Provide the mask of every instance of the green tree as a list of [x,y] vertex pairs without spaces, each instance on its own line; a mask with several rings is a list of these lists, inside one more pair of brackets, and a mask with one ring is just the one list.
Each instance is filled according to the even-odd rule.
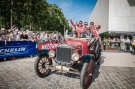
[[[63,13],[59,7],[55,4],[50,4],[45,0],[0,0],[0,27],[10,28],[11,20],[11,14],[12,16],[13,24],[16,24],[19,28],[24,27],[25,27],[31,30],[38,30],[40,29],[44,31],[46,30],[51,31],[55,31],[55,30],[63,33],[64,31],[64,26],[66,30],[67,29],[71,29],[71,28],[68,23],[68,20],[65,18]],[[12,15],[11,12],[11,8],[12,10]],[[10,2],[12,1],[12,3]]]

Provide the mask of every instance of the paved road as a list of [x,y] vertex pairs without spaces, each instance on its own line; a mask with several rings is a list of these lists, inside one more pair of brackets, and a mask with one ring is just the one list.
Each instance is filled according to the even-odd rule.
[[101,62],[103,67],[104,66],[110,66],[125,67],[135,67],[135,55],[131,54],[132,53],[127,53],[120,51],[105,51],[101,54],[103,55],[102,58],[103,60]]
[[[35,74],[34,69],[34,64],[35,58],[26,58],[24,59],[20,59],[12,61],[10,61],[0,62],[0,89],[81,89],[80,86],[79,76],[77,75],[68,73],[62,74],[60,72],[56,71],[52,71],[52,72],[48,77],[44,78],[40,78]],[[102,62],[101,66],[95,66],[93,81],[89,89],[135,89],[135,70],[134,63],[131,63],[135,61],[135,56],[128,53],[120,53],[120,54],[116,52],[103,52],[103,57],[104,59],[100,62]],[[118,61],[122,59],[117,58],[121,56],[122,54],[124,56],[123,59],[123,60],[127,60],[126,56],[127,58],[128,56],[129,60],[130,61],[120,62]],[[123,66],[122,64],[125,63],[129,62],[130,65]],[[110,62],[112,62],[114,63],[110,63]],[[109,54],[114,54],[112,55]]]

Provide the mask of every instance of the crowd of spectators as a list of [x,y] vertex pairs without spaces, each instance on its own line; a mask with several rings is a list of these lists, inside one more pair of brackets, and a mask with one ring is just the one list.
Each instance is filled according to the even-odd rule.
[[[31,31],[27,29],[21,28],[22,29],[18,29],[16,26],[12,26],[11,29],[7,29],[3,28],[0,29],[0,41],[29,41],[36,42],[37,44],[41,43],[50,42],[54,40],[57,41],[63,39],[63,38],[62,34],[57,32],[58,31],[38,31],[34,32],[36,31]],[[14,60],[17,58],[14,57],[10,57],[12,58],[6,58],[7,61],[9,59]],[[5,59],[1,59],[0,57],[0,61],[2,60],[6,60]]]
[[119,50],[131,52],[131,51],[135,53],[135,33],[133,36],[132,34],[132,39],[129,39],[129,37],[123,38],[125,37],[120,36],[120,38],[115,38],[115,37],[111,39],[110,37],[108,38],[104,38],[102,42],[104,50],[106,50],[106,47],[117,48]]
[[52,33],[48,32],[44,32],[46,31],[42,32],[44,31],[36,32],[32,31],[22,28],[19,30],[17,27],[13,26],[12,25],[11,29],[7,29],[7,31],[5,28],[1,28],[0,33],[0,41],[6,41],[4,40],[9,41],[34,41],[38,43],[39,43],[55,40],[60,40],[62,38],[62,34],[57,32],[50,32]]

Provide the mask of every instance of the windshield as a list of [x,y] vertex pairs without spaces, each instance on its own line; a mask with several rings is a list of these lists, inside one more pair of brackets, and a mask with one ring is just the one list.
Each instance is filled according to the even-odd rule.
[[78,36],[76,32],[69,32],[67,36],[67,38],[71,37],[76,38],[85,38],[89,39],[87,38],[91,39],[92,37],[92,33],[90,32],[84,32],[80,34],[82,35]]

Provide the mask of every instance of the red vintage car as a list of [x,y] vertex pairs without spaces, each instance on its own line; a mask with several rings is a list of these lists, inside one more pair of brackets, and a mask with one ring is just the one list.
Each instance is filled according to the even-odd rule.
[[[80,75],[80,84],[83,89],[87,89],[90,86],[93,74],[94,66],[95,63],[98,64],[100,63],[101,50],[99,42],[99,40],[94,41],[91,43],[89,42],[93,39],[90,37],[82,38],[72,37],[68,37],[66,38],[65,38],[64,42],[60,42],[60,43],[56,41],[49,42],[43,43],[38,45],[38,56],[35,62],[35,71],[38,76],[42,78],[47,77],[53,68],[54,69],[59,70],[62,72],[68,72],[78,74]],[[54,65],[55,64],[57,65]]]

